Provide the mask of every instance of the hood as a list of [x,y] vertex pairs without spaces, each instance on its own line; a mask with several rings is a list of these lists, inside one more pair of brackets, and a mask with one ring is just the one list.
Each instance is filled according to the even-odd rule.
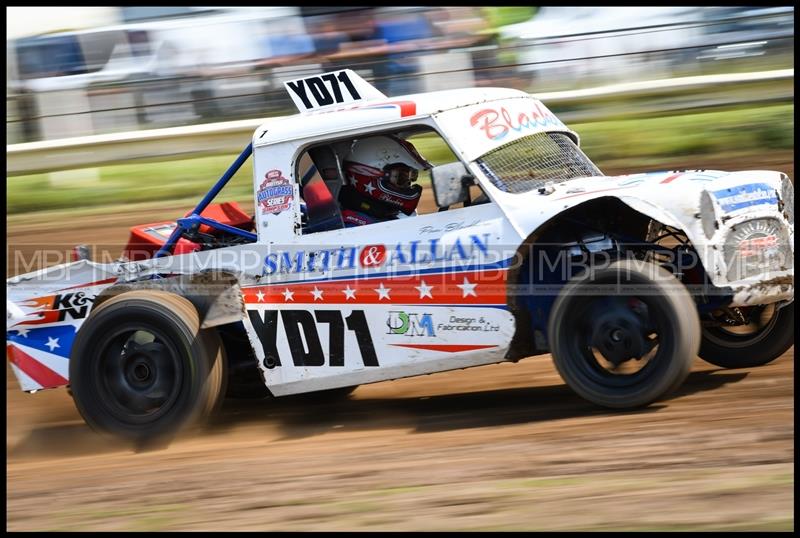
[[[667,225],[683,230],[696,248],[714,283],[718,285],[722,284],[709,269],[717,264],[712,259],[720,248],[729,229],[741,221],[762,217],[786,217],[782,181],[789,181],[787,176],[779,172],[759,170],[732,172],[713,170],[686,170],[682,171],[664,171],[626,175],[580,178],[556,184],[549,184],[540,189],[518,194],[499,192],[497,198],[512,224],[522,237],[527,237],[552,218],[570,208],[597,198],[610,196],[620,200],[635,210]],[[790,226],[790,240],[793,245],[793,226]]]
[[620,199],[640,211],[652,216],[671,226],[680,227],[698,219],[702,193],[708,192],[720,217],[730,217],[768,206],[776,206],[781,192],[781,181],[785,175],[779,172],[758,170],[733,172],[714,170],[686,170],[681,171],[663,171],[614,176],[603,176],[575,179],[559,183],[547,184],[545,188],[520,194],[503,193],[503,205],[512,209],[509,216],[529,234],[537,227],[535,222],[543,222],[568,208],[595,198],[610,196]]

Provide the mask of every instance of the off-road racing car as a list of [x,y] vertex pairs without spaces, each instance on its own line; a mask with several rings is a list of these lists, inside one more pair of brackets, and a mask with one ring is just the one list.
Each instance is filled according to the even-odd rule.
[[[23,391],[68,386],[81,415],[95,429],[133,440],[169,435],[213,410],[224,396],[252,392],[275,397],[302,393],[343,394],[362,384],[551,354],[559,372],[575,393],[600,406],[623,408],[644,406],[665,396],[685,379],[696,356],[724,367],[756,366],[773,360],[793,344],[793,183],[777,171],[681,170],[606,177],[579,148],[579,137],[532,95],[511,89],[480,88],[386,97],[349,69],[287,82],[287,89],[302,113],[269,121],[255,131],[250,143],[191,213],[180,219],[134,227],[122,259],[110,264],[85,258],[7,280],[7,354]],[[342,160],[354,139],[385,134],[404,140],[437,139],[452,160],[430,169],[431,212],[345,228],[339,198],[344,179]],[[252,153],[254,216],[234,203],[211,204],[214,198]]]

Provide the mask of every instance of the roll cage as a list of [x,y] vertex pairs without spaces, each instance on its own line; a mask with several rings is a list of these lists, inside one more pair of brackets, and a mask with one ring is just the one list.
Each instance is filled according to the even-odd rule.
[[186,234],[197,233],[202,223],[214,229],[242,237],[252,242],[257,241],[257,234],[224,224],[210,218],[200,215],[209,205],[251,155],[254,149],[251,142],[241,153],[192,211],[188,216],[176,220],[176,227],[162,247],[154,254],[155,258],[171,255],[177,242]]

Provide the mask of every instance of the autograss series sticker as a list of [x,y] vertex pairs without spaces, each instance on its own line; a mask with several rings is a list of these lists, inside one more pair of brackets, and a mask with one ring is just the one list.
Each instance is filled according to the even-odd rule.
[[276,169],[268,171],[265,176],[265,180],[260,184],[257,194],[257,200],[262,209],[262,214],[278,214],[286,210],[291,206],[293,199],[293,188],[288,179],[283,176],[281,171]]

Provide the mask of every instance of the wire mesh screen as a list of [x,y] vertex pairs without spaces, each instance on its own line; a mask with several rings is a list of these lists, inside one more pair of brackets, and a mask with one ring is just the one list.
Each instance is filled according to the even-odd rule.
[[477,162],[496,187],[504,191],[514,193],[526,192],[543,186],[547,183],[559,183],[573,178],[604,175],[577,146],[563,133],[537,133],[522,138],[494,150],[481,157]]

